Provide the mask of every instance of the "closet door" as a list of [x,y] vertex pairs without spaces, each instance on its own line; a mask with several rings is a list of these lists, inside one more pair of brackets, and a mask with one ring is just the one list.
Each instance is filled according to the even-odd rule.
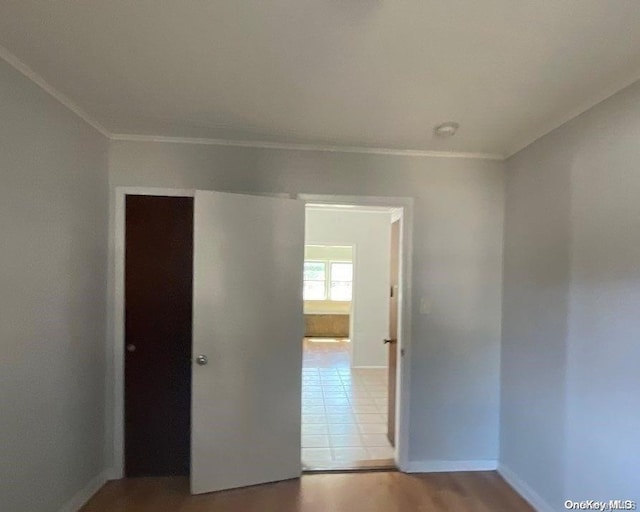
[[188,475],[190,466],[191,362],[192,322],[193,198],[128,195],[126,199],[125,310],[125,472],[128,477],[146,476]]

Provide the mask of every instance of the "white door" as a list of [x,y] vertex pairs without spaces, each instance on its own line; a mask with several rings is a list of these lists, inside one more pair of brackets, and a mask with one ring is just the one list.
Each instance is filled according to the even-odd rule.
[[299,477],[301,470],[300,452],[302,340],[303,334],[302,272],[304,253],[304,203],[296,200],[202,191],[196,191],[194,210],[194,273],[191,480],[191,492],[195,494]]

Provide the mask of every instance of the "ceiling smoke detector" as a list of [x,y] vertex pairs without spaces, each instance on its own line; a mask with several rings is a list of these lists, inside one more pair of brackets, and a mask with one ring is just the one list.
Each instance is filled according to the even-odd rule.
[[444,138],[452,137],[457,131],[459,127],[459,123],[453,122],[446,122],[439,125],[434,128],[434,133],[437,137]]

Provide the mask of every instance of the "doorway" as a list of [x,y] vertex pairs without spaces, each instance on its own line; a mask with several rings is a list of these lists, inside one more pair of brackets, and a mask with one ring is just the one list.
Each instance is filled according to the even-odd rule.
[[398,332],[397,325],[400,288],[400,228],[402,209],[388,207],[307,203],[305,238],[304,303],[306,331],[303,347],[302,420],[302,464],[306,471],[386,468],[395,467],[398,458],[395,451],[396,396]]
[[[238,263],[249,254],[260,255],[251,268],[245,262],[233,273],[251,279],[243,300],[256,300],[258,290],[265,294],[262,303],[274,308],[282,308],[260,318],[266,322],[259,332],[271,332],[273,318],[292,318],[294,323],[286,322],[280,325],[296,326],[279,335],[273,336],[274,340],[301,339],[304,333],[301,293],[302,274],[297,284],[289,279],[287,285],[279,276],[290,276],[290,268],[303,267],[304,233],[304,204],[312,197],[299,195],[297,202],[281,194],[269,196],[278,201],[266,201],[258,196],[246,196],[205,191],[127,187],[117,187],[113,207],[113,252],[111,257],[112,279],[110,309],[112,322],[113,355],[112,402],[110,422],[113,426],[113,464],[110,477],[115,479],[125,477],[125,362],[127,353],[125,341],[125,253],[126,197],[132,195],[192,198],[197,205],[199,195],[201,202],[210,203],[213,197],[227,200],[229,209],[210,211],[207,215],[217,216],[220,224],[231,228],[224,230],[225,237],[234,233],[244,238],[245,247],[241,248],[239,255],[228,257],[230,266]],[[299,340],[292,352],[285,341],[278,350],[264,350],[257,359],[240,357],[245,349],[233,343],[229,346],[239,349],[237,361],[254,361],[274,356],[274,368],[278,368],[278,379],[270,378],[265,371],[264,365],[247,367],[239,374],[244,376],[243,382],[248,383],[250,378],[254,381],[251,389],[259,389],[264,392],[274,385],[285,382],[283,389],[276,390],[276,394],[296,397],[285,401],[293,405],[291,409],[281,400],[277,409],[263,407],[246,409],[250,403],[257,405],[271,403],[267,400],[251,400],[247,389],[242,389],[246,411],[258,411],[264,417],[273,415],[273,428],[268,431],[278,438],[276,442],[264,442],[264,429],[254,436],[244,428],[229,428],[229,435],[243,434],[242,447],[255,442],[255,447],[251,451],[231,449],[229,455],[246,459],[260,455],[272,461],[259,467],[265,471],[241,481],[248,473],[243,470],[233,477],[234,482],[221,482],[218,488],[222,488],[296,476],[301,471],[300,450],[300,437],[301,413],[300,409],[302,352]],[[359,202],[387,205],[397,204],[406,209],[401,234],[403,253],[401,264],[401,287],[405,292],[399,296],[400,320],[399,346],[404,349],[410,339],[410,288],[405,287],[410,280],[410,240],[405,235],[411,224],[412,200],[405,198],[377,198],[349,197],[351,204]],[[408,467],[407,444],[408,365],[403,371],[403,357],[398,357],[398,394],[404,398],[398,402],[397,412],[395,459],[399,469],[403,470]],[[193,492],[206,492],[213,489],[210,479],[229,475],[227,470],[221,475],[210,472],[205,475],[204,469],[217,467],[221,458],[207,452],[201,459],[200,474],[206,477],[207,483]],[[261,246],[270,251],[300,252],[299,266],[291,260],[275,252],[267,257],[254,250],[258,233],[282,233],[288,236],[265,239]],[[193,403],[194,375],[207,375],[197,369],[207,370],[191,363],[197,358],[196,334],[194,330],[190,366],[192,371],[191,460],[190,474],[194,476],[194,451],[193,438],[194,428]],[[200,388],[205,391],[202,399],[209,401],[211,416],[216,422],[219,418],[213,397],[219,394],[214,383]],[[283,382],[282,354],[289,354],[289,365],[297,359],[301,362],[296,379],[295,365],[285,372],[288,378]],[[208,422],[197,430],[205,435],[198,442],[214,441],[211,434],[219,430],[210,428]],[[277,476],[273,470],[274,459],[282,470]],[[279,298],[286,296],[289,300],[268,300],[275,292]],[[209,254],[200,260],[207,262],[218,261]],[[230,276],[223,271],[216,276],[223,281]],[[282,221],[288,217],[292,223],[282,229]],[[266,269],[271,265],[281,265],[277,272]],[[266,424],[254,421],[244,421],[242,425]],[[195,214],[194,231],[197,231],[198,219],[203,217]],[[242,339],[271,339],[252,335]],[[327,197],[314,196],[316,202],[326,201]],[[228,317],[222,304],[220,318]],[[257,269],[255,275],[246,272],[247,268]],[[207,293],[216,288],[207,286],[203,289]],[[287,431],[281,428],[283,420],[287,422]],[[212,317],[208,312],[201,313],[206,318]],[[285,469],[283,453],[287,453]],[[247,322],[242,321],[235,325],[240,326]],[[332,196],[329,201],[339,202]],[[229,387],[231,392],[238,387]],[[264,448],[269,452],[259,453]]]

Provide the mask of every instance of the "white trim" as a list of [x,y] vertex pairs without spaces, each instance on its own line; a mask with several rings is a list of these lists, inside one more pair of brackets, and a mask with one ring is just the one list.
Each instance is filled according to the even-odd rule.
[[0,45],[0,58],[7,62],[12,67],[29,79],[54,98],[106,137],[111,138],[110,133],[99,123],[92,118],[81,108],[73,101],[53,87],[48,82],[32,69],[14,55],[4,47]]
[[[352,268],[353,271],[352,276],[352,292],[351,307],[349,315],[349,351],[352,361],[353,359],[353,352],[355,345],[353,342],[355,334],[355,326],[356,310],[355,312],[356,296],[355,291],[357,282],[356,271],[356,260],[358,252],[358,247],[356,243],[352,243],[351,246]],[[306,225],[305,227],[305,239],[306,237]],[[305,210],[305,220],[306,218],[306,208]]]
[[387,368],[387,366],[375,365],[353,365],[352,368],[365,369],[382,369]]
[[203,138],[183,137],[118,133],[111,133],[67,96],[59,91],[51,85],[40,75],[0,44],[0,58],[6,61],[9,65],[28,78],[62,104],[110,140],[118,141],[194,144],[284,150],[334,152],[343,153],[355,153],[389,155],[418,157],[455,158],[493,160],[505,161],[505,155],[495,153],[442,151],[409,149],[398,149],[379,147],[344,146],[303,143]]
[[640,76],[636,73],[629,79],[623,80],[610,87],[606,88],[598,94],[593,96],[590,100],[583,102],[578,106],[572,109],[565,115],[560,118],[548,123],[545,123],[541,129],[531,136],[521,138],[517,143],[512,145],[514,149],[507,152],[503,159],[506,160],[510,158],[533,143],[549,134],[560,127],[585,113],[596,106],[601,103],[640,80]]
[[409,461],[407,472],[412,473],[450,472],[471,471],[492,471],[497,469],[499,463],[494,459],[489,459],[485,460],[439,460]]
[[85,487],[79,491],[64,505],[59,510],[59,512],[78,512],[91,498],[108,480],[107,475],[108,472],[105,470],[89,481]]
[[316,194],[298,194],[298,198],[308,203],[333,204],[348,204],[362,206],[381,206],[402,209],[400,242],[402,255],[400,262],[401,283],[399,297],[400,306],[399,316],[398,351],[404,351],[404,356],[398,357],[398,365],[396,393],[396,436],[395,461],[400,471],[408,471],[409,465],[410,389],[410,367],[412,332],[412,296],[413,224],[413,198],[401,197],[353,196]]
[[554,512],[554,508],[548,503],[535,491],[519,477],[507,466],[501,463],[497,467],[498,472],[507,483],[519,494],[538,512]]
[[411,149],[398,149],[379,147],[368,147],[293,143],[262,141],[219,139],[179,137],[127,134],[111,134],[110,138],[115,141],[145,142],[160,143],[176,143],[227,146],[266,149],[349,153],[354,153],[388,155],[418,157],[477,159],[501,161],[505,159],[504,155],[495,153],[438,151]]
[[521,138],[518,142],[512,145],[513,148],[504,154],[483,152],[445,151],[375,147],[347,146],[261,141],[184,137],[115,133],[111,133],[100,123],[94,119],[71,99],[48,83],[45,79],[6,48],[0,44],[0,58],[37,85],[110,140],[119,141],[196,144],[244,147],[252,148],[353,153],[422,157],[476,159],[504,161],[556,129],[584,113],[637,81],[639,77],[634,76],[606,89],[591,100],[583,103],[558,120],[546,124],[533,135]]

